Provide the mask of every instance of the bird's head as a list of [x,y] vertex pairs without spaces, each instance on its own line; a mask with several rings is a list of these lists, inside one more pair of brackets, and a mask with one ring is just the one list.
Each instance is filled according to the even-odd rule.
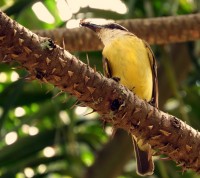
[[102,41],[104,45],[106,45],[112,41],[114,39],[125,34],[129,33],[127,29],[124,27],[116,23],[111,23],[103,25],[99,25],[88,22],[82,21],[81,20],[80,25],[88,28],[92,30],[97,33],[97,34]]

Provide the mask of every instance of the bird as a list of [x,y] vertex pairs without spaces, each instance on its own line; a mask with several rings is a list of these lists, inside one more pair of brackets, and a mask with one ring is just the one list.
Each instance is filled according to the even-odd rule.
[[[155,107],[158,107],[158,88],[157,71],[157,67],[155,57],[148,43],[127,30],[126,28],[116,23],[111,23],[100,25],[89,22],[83,20],[79,22],[81,26],[88,28],[95,32],[101,40],[104,46],[102,53],[103,57],[103,67],[105,76],[112,78],[120,83],[126,87],[140,98],[148,102]],[[144,143],[142,139],[137,139],[133,134],[132,137],[134,147],[137,166],[136,171],[138,175],[143,176],[152,175],[154,171],[154,162],[153,162],[151,146],[147,143]]]

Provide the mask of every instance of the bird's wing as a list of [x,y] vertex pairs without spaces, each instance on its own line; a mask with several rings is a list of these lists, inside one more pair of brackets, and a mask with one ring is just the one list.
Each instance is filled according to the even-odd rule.
[[112,76],[112,73],[111,68],[109,62],[107,58],[103,57],[102,61],[103,59],[103,67],[104,75],[109,78],[113,77]]
[[152,70],[153,84],[152,98],[151,103],[152,105],[158,108],[158,86],[157,71],[157,66],[155,58],[153,53],[148,43],[144,41],[145,47],[146,47],[149,59]]

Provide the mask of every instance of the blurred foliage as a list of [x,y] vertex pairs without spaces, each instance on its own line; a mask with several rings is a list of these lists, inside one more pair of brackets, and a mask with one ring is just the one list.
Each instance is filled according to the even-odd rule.
[[[28,177],[40,178],[45,177],[66,178],[75,177],[81,177],[87,167],[91,165],[95,159],[95,153],[102,148],[104,144],[108,141],[108,134],[103,130],[101,122],[96,118],[100,117],[95,113],[87,115],[91,110],[87,108],[76,106],[76,99],[66,93],[62,93],[56,88],[49,84],[42,84],[37,81],[30,82],[26,80],[27,72],[17,68],[17,64],[0,64],[0,160],[0,177],[4,178],[13,177],[19,178]],[[51,29],[64,26],[75,20],[82,18],[99,18],[114,19],[143,18],[184,14],[194,13],[200,11],[200,4],[198,0],[136,0],[129,0],[119,1],[126,7],[127,12],[123,13],[107,8],[104,9],[96,7],[83,5],[79,8],[79,4],[84,4],[79,0],[66,0],[66,6],[71,10],[71,14],[68,19],[63,20],[56,5],[58,1],[52,0],[0,0],[0,8],[11,17],[23,25],[31,29]],[[185,43],[190,51],[190,60],[192,67],[189,74],[175,87],[179,97],[172,92],[171,96],[165,103],[164,107],[166,111],[182,118],[180,111],[180,106],[191,121],[189,123],[197,129],[200,129],[200,111],[199,107],[200,95],[200,47],[199,42],[193,42],[191,43]],[[168,162],[156,161],[156,170],[152,178],[157,177],[167,178],[171,177],[176,178],[199,177],[191,171],[180,175],[177,168],[173,162]],[[102,71],[101,52],[77,52],[75,55],[86,62],[88,57],[91,66],[96,66],[98,71]],[[40,20],[32,8],[35,3],[42,3],[53,17],[54,21],[50,23]],[[135,164],[133,159],[127,165],[119,178],[130,178],[136,176],[133,169]],[[162,61],[165,57],[160,48],[154,47],[155,54],[160,54],[157,56],[158,62]],[[112,1],[108,2],[115,6]],[[170,90],[170,86],[165,86]]]

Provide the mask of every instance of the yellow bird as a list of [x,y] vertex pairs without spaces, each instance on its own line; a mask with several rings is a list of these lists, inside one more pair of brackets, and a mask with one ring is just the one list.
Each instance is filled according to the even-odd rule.
[[[103,61],[104,65],[104,72],[107,77],[111,77],[114,79],[118,79],[119,82],[125,86],[130,90],[141,98],[151,103],[153,106],[158,107],[158,98],[157,75],[157,68],[155,59],[152,51],[147,43],[130,32],[125,28],[116,23],[112,23],[103,25],[97,25],[89,22],[81,21],[80,24],[85,27],[89,28],[96,32],[99,37],[104,44],[104,48],[102,53],[104,57]],[[151,148],[149,144],[143,144],[143,140],[139,140],[134,136],[132,136],[135,150],[135,154],[137,163],[137,173],[142,176],[152,175],[154,170],[154,164],[152,158],[152,153]]]

